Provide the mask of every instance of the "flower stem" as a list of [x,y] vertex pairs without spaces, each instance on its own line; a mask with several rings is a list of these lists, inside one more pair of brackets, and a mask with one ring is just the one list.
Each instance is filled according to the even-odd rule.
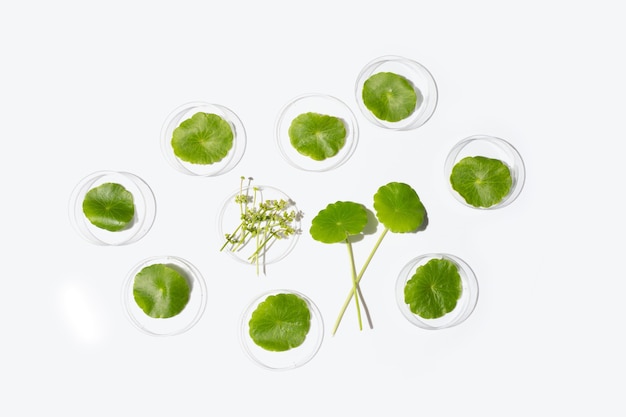
[[[356,285],[358,285],[371,261],[374,255],[378,249],[383,239],[386,235],[389,230],[388,228],[385,228],[380,235],[364,264],[356,278]],[[354,284],[341,309],[332,331],[332,336],[336,333],[344,314],[353,296],[357,293],[356,289]]]

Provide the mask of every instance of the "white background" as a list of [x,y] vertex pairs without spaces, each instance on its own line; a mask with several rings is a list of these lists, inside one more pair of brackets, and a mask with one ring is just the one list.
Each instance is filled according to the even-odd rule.
[[[625,363],[623,157],[626,75],[624,14],[618,1],[377,1],[348,2],[319,0],[315,2],[263,1],[90,2],[66,1],[4,2],[0,9],[0,86],[2,221],[0,414],[8,416],[59,415],[189,415],[390,415],[403,412],[418,415],[622,415]],[[423,233],[387,236],[361,283],[376,327],[359,333],[351,308],[334,338],[328,332],[350,287],[345,247],[314,242],[307,233],[312,217],[329,202],[349,199],[370,206],[375,189],[390,181],[405,181],[415,188],[429,212],[429,226]],[[303,234],[294,251],[262,277],[218,250],[216,219],[221,201],[236,187],[241,174],[286,191],[305,213]],[[327,330],[319,355],[303,367],[287,372],[270,372],[255,365],[241,352],[238,337],[239,316],[252,297],[273,288],[291,288],[306,294],[320,307]],[[179,255],[196,265],[205,277],[209,293],[207,310],[198,324],[184,335],[160,339],[138,332],[126,319],[119,297],[124,277],[137,262],[155,255]],[[83,177],[97,170],[131,171],[150,184],[158,202],[155,225],[144,239],[130,246],[102,247],[89,244],[73,231],[67,215],[70,192]],[[285,163],[276,149],[273,127],[280,108],[294,96],[311,92],[329,93],[345,101],[357,115],[361,130],[359,147],[346,165],[324,174],[299,171]],[[196,99],[226,105],[241,117],[248,134],[248,148],[240,164],[228,174],[211,178],[186,176],[172,169],[160,153],[160,127],[173,108]],[[428,252],[448,252],[464,258],[477,273],[481,293],[475,313],[459,327],[433,332],[414,327],[400,314],[394,299],[395,278],[406,261]],[[360,69],[373,58],[391,54],[412,58],[430,69],[439,87],[439,104],[432,119],[418,130],[397,133],[371,125],[357,110],[353,87]],[[459,204],[444,187],[443,164],[448,151],[459,139],[476,134],[494,135],[512,142],[525,159],[528,181],[514,204],[496,211],[475,211]],[[375,239],[371,237],[355,247],[357,262],[364,259]]]

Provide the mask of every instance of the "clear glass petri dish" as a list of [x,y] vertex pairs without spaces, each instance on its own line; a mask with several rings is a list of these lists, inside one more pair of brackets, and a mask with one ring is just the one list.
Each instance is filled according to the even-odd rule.
[[[319,310],[313,301],[305,295],[296,291],[290,290],[273,290],[264,293],[252,300],[244,311],[241,317],[240,328],[240,340],[242,348],[248,357],[256,364],[265,369],[275,371],[282,371],[295,369],[304,365],[314,358],[321,346],[324,334],[324,328],[322,316]],[[261,302],[265,301],[266,297],[278,294],[293,294],[299,297],[306,302],[311,314],[311,325],[305,340],[300,346],[281,352],[269,351],[257,345],[249,335],[249,323],[253,313]]]
[[[478,282],[474,273],[468,264],[460,258],[454,255],[443,253],[432,253],[419,256],[413,259],[405,265],[399,274],[396,283],[396,302],[402,314],[410,323],[421,328],[429,330],[435,330],[449,328],[463,323],[471,314],[474,310],[477,303],[479,290],[478,287]],[[446,259],[454,263],[457,267],[461,278],[462,286],[462,292],[461,297],[458,301],[456,307],[450,312],[440,318],[432,319],[425,319],[414,313],[410,310],[409,305],[405,303],[404,296],[404,290],[407,283],[414,274],[417,268],[427,263],[432,259]]]
[[296,247],[301,231],[301,213],[294,200],[281,190],[271,186],[260,185],[256,186],[247,185],[235,191],[224,200],[217,221],[217,229],[221,245],[225,245],[222,251],[228,253],[234,260],[250,265],[258,265],[255,261],[250,259],[257,249],[256,239],[249,239],[247,243],[234,250],[227,244],[226,235],[236,232],[241,222],[242,213],[240,206],[235,200],[238,195],[244,194],[251,203],[272,200],[283,200],[288,203],[284,210],[295,213],[295,218],[290,224],[295,233],[285,238],[279,239],[273,239],[270,245],[264,246],[259,254],[259,267],[264,270],[265,265],[276,263],[286,257]]
[[[421,64],[413,60],[401,56],[390,55],[377,58],[371,61],[362,69],[357,78],[355,90],[356,101],[361,112],[369,121],[380,127],[393,130],[410,130],[418,128],[427,122],[432,116],[437,106],[438,100],[438,91],[436,83],[431,73]],[[363,87],[366,81],[372,76],[383,72],[390,72],[404,77],[411,82],[416,90],[422,97],[422,102],[409,117],[396,122],[392,122],[380,119],[366,107],[363,101]]]
[[[156,215],[156,202],[153,192],[146,182],[136,175],[128,172],[112,171],[97,171],[83,178],[75,187],[70,195],[69,212],[70,222],[79,235],[89,242],[98,245],[110,246],[125,245],[136,242],[146,235],[153,225]],[[121,185],[132,194],[135,208],[135,214],[130,224],[124,229],[117,231],[111,231],[100,228],[91,223],[83,212],[83,202],[87,193],[92,189],[106,183],[113,183]]]
[[[174,256],[156,256],[144,260],[135,265],[129,272],[123,284],[121,295],[123,307],[127,317],[131,324],[143,333],[153,336],[172,336],[181,334],[192,328],[201,318],[206,308],[207,300],[207,289],[205,281],[201,273],[193,264],[182,258]],[[191,289],[190,298],[183,311],[177,315],[169,318],[154,318],[147,315],[136,303],[133,294],[133,286],[136,275],[144,268],[155,264],[163,264],[174,268],[186,278]]]
[[[275,126],[275,132],[278,148],[280,153],[287,163],[294,167],[305,171],[320,172],[328,171],[337,168],[347,162],[354,153],[357,147],[359,138],[359,130],[355,115],[349,107],[342,101],[330,95],[312,93],[299,96],[291,100],[280,111]],[[291,143],[289,135],[289,129],[295,117],[308,112],[312,112],[336,117],[342,120],[346,128],[346,135],[345,143],[336,155],[320,161],[315,160],[298,152]]]
[[[247,141],[246,131],[243,124],[237,115],[230,109],[221,105],[203,102],[191,102],[180,106],[170,113],[166,119],[161,130],[161,149],[165,158],[172,167],[178,171],[185,174],[195,176],[204,176],[208,177],[222,175],[232,170],[241,160],[245,152]],[[221,117],[229,123],[234,134],[233,145],[227,155],[220,161],[210,164],[193,164],[182,160],[175,155],[171,143],[174,130],[183,122],[200,112],[215,114]]]
[[[466,138],[458,142],[450,151],[446,158],[444,166],[444,176],[448,189],[457,201],[468,207],[482,210],[486,210],[502,208],[512,203],[520,194],[523,188],[526,176],[524,163],[520,154],[510,143],[503,139],[497,137],[485,135],[475,135]],[[477,207],[467,203],[465,199],[455,190],[452,187],[450,176],[455,165],[464,158],[472,156],[482,156],[500,160],[509,168],[512,179],[512,183],[509,193],[498,203],[488,207]]]

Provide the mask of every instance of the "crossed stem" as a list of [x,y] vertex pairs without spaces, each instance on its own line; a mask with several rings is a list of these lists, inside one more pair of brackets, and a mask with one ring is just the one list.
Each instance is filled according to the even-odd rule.
[[[359,273],[353,281],[353,285],[341,309],[332,331],[332,336],[336,333],[345,312],[354,295],[357,294],[362,298],[361,292],[358,286],[362,278],[374,255],[378,249],[383,239],[386,235],[389,230],[388,228],[385,228],[380,235]],[[358,303],[358,298],[356,298],[356,302]],[[353,271],[354,269],[354,261],[353,263]],[[370,328],[371,326],[371,319],[370,321]],[[368,317],[369,320],[369,314]]]

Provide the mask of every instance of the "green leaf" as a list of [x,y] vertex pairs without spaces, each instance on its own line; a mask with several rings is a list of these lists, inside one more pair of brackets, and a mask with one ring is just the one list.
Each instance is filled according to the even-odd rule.
[[378,220],[393,233],[406,233],[416,231],[422,224],[425,218],[426,211],[415,190],[405,183],[396,182],[392,182],[379,188],[374,197],[374,207]]
[[409,305],[412,312],[426,319],[433,319],[441,317],[450,312],[455,308],[462,293],[462,287],[461,278],[456,265],[451,261],[447,259],[432,259],[425,264],[417,268],[416,272],[407,282],[404,289],[404,297],[405,303]]
[[133,288],[133,292],[134,298],[138,306],[149,316],[155,318],[167,318],[175,316],[182,312],[189,300],[191,290],[186,278],[174,268],[164,264],[153,264],[142,269],[135,277]]
[[106,183],[91,189],[86,193],[82,206],[83,212],[87,218],[94,226],[110,231],[119,231],[124,229],[130,224],[134,217],[135,209],[133,195],[121,185],[116,183]]
[[294,294],[281,293],[269,296],[257,306],[249,321],[249,333],[254,343],[268,351],[282,352],[299,346],[304,342],[311,326],[311,313],[305,300]]
[[325,209],[321,210],[313,220],[310,230],[311,236],[317,241],[325,243],[336,243],[344,241],[350,235],[355,235],[361,233],[364,229],[368,222],[368,217],[366,208],[362,204],[346,201],[340,201],[328,205]]
[[422,95],[407,78],[397,74],[389,72],[381,72],[373,75],[366,80],[363,86],[362,93],[363,104],[379,119],[391,122],[398,122],[410,116],[423,101]]
[[512,177],[509,167],[501,160],[478,156],[473,157],[466,157],[456,163],[451,172],[450,181],[453,189],[459,193],[467,203],[473,206],[487,208],[499,203],[507,196],[511,189],[512,183]]
[[226,156],[233,146],[234,134],[230,124],[223,118],[215,114],[199,112],[188,119],[184,121],[173,131],[173,135],[171,143],[175,155],[182,160],[194,164],[200,164],[207,165],[212,164],[221,160]]
[[347,133],[344,121],[337,117],[311,112],[301,114],[292,120],[288,132],[291,144],[299,153],[312,159],[317,161],[321,161],[334,156],[340,151],[345,144]]

